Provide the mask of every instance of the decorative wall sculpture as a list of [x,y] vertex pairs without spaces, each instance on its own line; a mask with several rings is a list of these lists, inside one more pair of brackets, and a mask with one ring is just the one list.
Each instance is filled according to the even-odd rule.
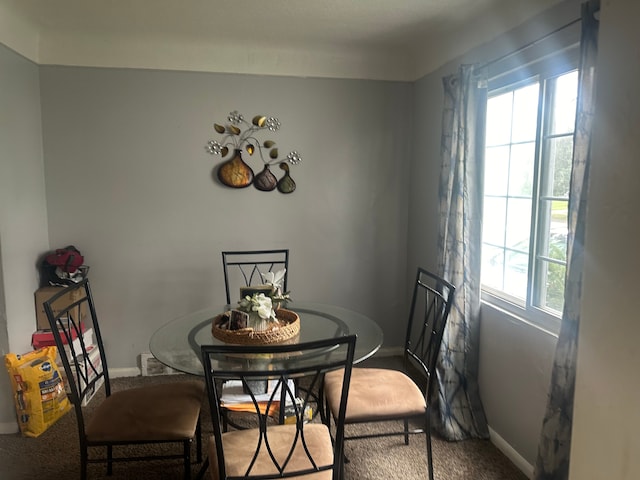
[[[214,130],[223,137],[221,141],[209,140],[205,148],[208,153],[214,155],[221,155],[224,161],[217,166],[216,176],[222,184],[232,188],[244,188],[253,184],[255,188],[261,191],[271,191],[276,189],[282,193],[291,193],[296,189],[296,184],[290,174],[290,165],[298,165],[301,161],[301,155],[296,151],[292,151],[283,159],[279,159],[279,152],[274,141],[266,140],[261,143],[255,136],[264,129],[274,133],[280,128],[281,124],[277,118],[258,115],[254,117],[250,123],[245,120],[243,115],[236,111],[232,111],[228,116],[226,125],[214,124]],[[257,152],[263,164],[260,172],[256,174],[249,164],[242,158],[245,151],[251,157]],[[279,180],[270,167],[278,163],[284,174]],[[224,160],[230,153],[230,158]]]

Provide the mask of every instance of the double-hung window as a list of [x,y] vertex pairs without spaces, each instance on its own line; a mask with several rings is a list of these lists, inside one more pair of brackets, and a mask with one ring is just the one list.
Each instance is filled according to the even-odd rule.
[[568,204],[577,98],[578,73],[575,63],[565,62],[559,65],[556,61],[552,68],[528,69],[511,83],[503,80],[499,86],[490,86],[486,118],[481,284],[483,292],[483,299],[528,320],[556,330],[563,309],[566,260]]

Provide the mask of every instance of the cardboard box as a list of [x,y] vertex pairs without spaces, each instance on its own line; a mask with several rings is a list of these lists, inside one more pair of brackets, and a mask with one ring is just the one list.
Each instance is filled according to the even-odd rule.
[[[43,303],[62,290],[67,287],[55,286],[47,286],[39,289],[34,293],[35,298],[36,320],[38,330],[50,330],[49,322],[44,308]],[[60,298],[53,306],[54,314],[67,305],[82,298],[82,291],[75,291],[73,295],[71,293]],[[71,314],[76,322],[85,320],[88,315],[88,304],[84,302],[74,309]]]
[[[55,346],[55,339],[51,330],[38,330],[32,334],[32,345],[34,350],[48,346]],[[76,337],[75,330],[71,329],[73,352],[67,343],[66,336],[62,333],[61,337],[68,357],[73,358],[73,353],[82,352],[80,339]],[[80,323],[83,334],[82,342],[83,341],[86,349],[94,344],[94,337],[92,327],[86,328],[84,323]]]
[[[87,346],[87,358],[80,356],[76,358],[74,364],[71,365],[72,373],[74,375],[74,379],[80,388],[85,388],[86,384],[82,375],[78,375],[78,368],[84,375],[88,375],[88,381],[90,382],[97,376],[95,372],[102,372],[102,362],[99,354],[99,350],[96,345],[92,345],[91,347]],[[104,377],[101,377],[92,387],[90,391],[81,403],[82,407],[88,405],[92,398],[93,398],[104,382]],[[69,387],[68,383],[66,379],[66,375],[63,374],[66,387]],[[94,369],[89,365],[89,361],[93,365]]]
[[[54,346],[56,345],[53,331],[49,329],[38,329],[32,335],[32,345],[35,350],[46,346]],[[88,331],[84,322],[80,322],[79,328],[84,336]],[[74,342],[77,338],[77,334],[75,329],[71,328],[69,332]],[[69,344],[63,331],[63,330],[59,330],[63,344]],[[93,333],[92,328],[89,328],[90,338],[93,338]],[[92,341],[87,344],[91,344],[94,342]]]

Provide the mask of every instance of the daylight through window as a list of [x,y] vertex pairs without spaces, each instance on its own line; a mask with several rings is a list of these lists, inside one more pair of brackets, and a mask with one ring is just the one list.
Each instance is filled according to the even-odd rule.
[[559,317],[563,308],[566,258],[568,203],[577,97],[578,72],[574,70],[559,75],[548,77],[541,76],[491,92],[487,104],[486,127],[482,254],[482,291],[494,299],[521,310]]

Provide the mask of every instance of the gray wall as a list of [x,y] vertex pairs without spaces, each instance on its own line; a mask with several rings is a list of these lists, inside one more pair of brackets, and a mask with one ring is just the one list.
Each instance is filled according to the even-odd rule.
[[[21,352],[30,350],[31,335],[35,327],[33,293],[38,285],[36,257],[48,247],[45,195],[42,151],[38,67],[0,44],[0,355],[10,352]],[[15,416],[7,375],[0,375],[0,433],[16,430]]]
[[639,414],[640,385],[638,370],[640,363],[640,297],[638,293],[640,262],[638,239],[640,235],[639,209],[640,205],[640,135],[640,98],[637,91],[640,81],[640,33],[637,22],[640,17],[640,3],[634,0],[603,1],[599,42],[596,116],[592,144],[591,186],[587,222],[586,258],[582,312],[579,340],[570,479],[575,480],[597,480],[601,479],[634,480],[640,478],[640,459]]
[[[135,367],[139,353],[148,350],[149,338],[158,327],[180,315],[225,302],[220,254],[221,250],[287,247],[291,250],[289,286],[294,300],[328,302],[363,311],[383,327],[386,346],[400,346],[405,304],[406,245],[411,119],[411,84],[403,83],[115,69],[41,67],[43,126],[50,242],[52,247],[74,244],[81,250],[88,265],[112,368]],[[294,148],[303,154],[303,163],[290,168],[298,189],[291,195],[247,189],[234,190],[212,181],[213,166],[221,161],[203,150],[208,139],[217,137],[211,125],[224,122],[229,112],[236,109],[249,118],[258,113],[278,116],[283,128],[272,136],[285,154]],[[254,170],[261,161],[252,159]]]

